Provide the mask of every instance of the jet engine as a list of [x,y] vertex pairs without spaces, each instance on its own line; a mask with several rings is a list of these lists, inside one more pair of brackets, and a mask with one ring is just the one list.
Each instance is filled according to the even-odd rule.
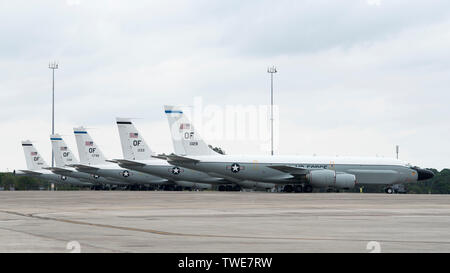
[[344,189],[349,189],[354,187],[356,183],[356,178],[354,175],[345,173],[337,173],[331,170],[312,170],[307,176],[309,183],[314,187],[324,188],[327,187],[334,187]]
[[354,187],[356,183],[356,179],[355,175],[351,174],[343,173],[337,173],[336,176],[335,187],[337,188],[346,189],[350,189]]

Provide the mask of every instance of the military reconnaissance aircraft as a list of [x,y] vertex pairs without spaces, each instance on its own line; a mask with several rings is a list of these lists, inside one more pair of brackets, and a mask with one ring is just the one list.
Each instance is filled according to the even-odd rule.
[[56,167],[45,168],[53,172],[53,173],[69,177],[77,178],[81,180],[86,181],[93,183],[96,187],[100,186],[109,185],[129,185],[129,184],[120,180],[111,178],[107,179],[98,175],[81,172],[74,168],[67,165],[74,164],[79,164],[79,162],[71,150],[67,145],[63,138],[59,134],[55,134],[50,136],[53,151],[55,158],[55,163]]
[[175,182],[178,185],[183,187],[203,189],[211,189],[213,184],[224,190],[232,190],[233,186],[232,183],[224,179],[210,176],[205,173],[172,165],[163,159],[157,158],[156,159],[154,154],[134,125],[130,119],[121,118],[117,118],[117,124],[121,141],[124,159],[113,159],[122,167],[159,176]]
[[89,182],[90,181],[77,179],[72,177],[60,174],[56,174],[51,171],[47,169],[49,167],[45,161],[34,146],[30,140],[25,140],[27,141],[22,141],[22,146],[23,148],[27,166],[27,170],[14,171],[14,175],[26,175],[40,178],[53,181],[57,183],[63,183],[80,186],[89,186],[93,184]]
[[221,155],[211,150],[200,137],[181,109],[173,106],[165,106],[165,112],[168,117],[174,145],[179,145],[184,149],[184,153],[170,155],[166,157],[171,164],[204,172],[210,175],[241,183],[240,181],[254,181],[284,186],[284,190],[288,192],[294,191],[299,192],[312,192],[313,188],[342,189],[349,189],[355,187],[355,185],[378,184],[386,185],[385,193],[393,193],[392,185],[403,183],[420,181],[432,178],[434,175],[431,171],[412,166],[396,159],[352,157],[285,156],[263,156],[259,155],[253,156]]
[[81,127],[77,128],[74,128],[74,132],[76,139],[80,159],[82,163],[68,165],[75,168],[78,170],[78,171],[110,178],[121,180],[130,184],[155,186],[164,185],[169,185],[173,184],[166,179],[152,175],[123,168],[118,166],[112,161],[108,161],[100,149],[90,136],[85,128]]

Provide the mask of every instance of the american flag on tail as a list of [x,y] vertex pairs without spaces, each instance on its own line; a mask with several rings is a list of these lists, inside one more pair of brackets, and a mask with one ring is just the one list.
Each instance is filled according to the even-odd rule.
[[181,124],[180,125],[180,129],[179,127],[180,131],[182,129],[190,129],[190,124],[188,123],[183,123]]

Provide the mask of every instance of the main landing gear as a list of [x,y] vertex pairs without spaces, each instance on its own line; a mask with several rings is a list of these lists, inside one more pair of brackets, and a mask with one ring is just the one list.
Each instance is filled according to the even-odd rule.
[[385,190],[385,192],[388,194],[393,194],[394,192],[393,188],[389,186],[390,187],[386,187]]
[[311,185],[307,184],[305,185],[285,185],[283,188],[283,192],[287,192],[290,193],[292,192],[299,193],[303,192],[308,193],[312,192],[313,189]]
[[283,191],[286,192],[290,193],[293,192],[293,186],[291,185],[286,185],[283,187]]
[[313,187],[312,186],[308,184],[309,185],[305,185],[304,188],[304,192],[309,193],[311,193],[313,191]]
[[219,185],[218,190],[221,191],[240,191],[241,189],[241,187],[237,185],[236,186],[230,185]]

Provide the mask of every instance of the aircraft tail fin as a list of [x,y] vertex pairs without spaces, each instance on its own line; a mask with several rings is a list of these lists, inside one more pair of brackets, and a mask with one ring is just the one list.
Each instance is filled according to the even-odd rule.
[[22,141],[22,145],[24,152],[25,157],[28,170],[37,170],[48,167],[47,163],[45,161],[34,146],[30,140],[25,140],[27,141]]
[[102,152],[96,143],[92,139],[87,130],[83,127],[77,127],[79,128],[74,128],[74,132],[80,159],[80,163],[90,165],[95,165],[102,164],[106,163],[106,159]]
[[195,130],[193,126],[189,120],[180,108],[175,106],[171,106],[165,105],[165,112],[167,116],[171,133],[174,149],[175,154],[184,155],[213,155],[218,154],[209,147]]
[[122,147],[123,158],[129,160],[141,160],[152,159],[152,155],[153,153],[150,148],[145,141],[140,133],[130,119],[122,118],[116,118],[118,129]]
[[70,164],[77,164],[78,162],[77,158],[75,156],[71,150],[63,139],[59,134],[53,134],[55,135],[50,135],[50,139],[52,144],[52,147],[55,158],[55,163],[56,167],[63,167]]

